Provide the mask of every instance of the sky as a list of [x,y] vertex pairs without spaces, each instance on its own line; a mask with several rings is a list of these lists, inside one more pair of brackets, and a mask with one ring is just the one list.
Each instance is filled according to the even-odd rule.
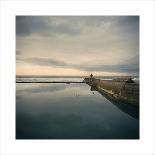
[[16,16],[16,75],[40,75],[63,76],[86,76],[92,73],[97,76],[135,76],[139,75],[139,16]]

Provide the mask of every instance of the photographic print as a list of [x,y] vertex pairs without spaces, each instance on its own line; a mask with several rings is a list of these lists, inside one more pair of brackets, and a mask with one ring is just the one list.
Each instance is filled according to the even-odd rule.
[[16,18],[16,123],[16,139],[93,139],[140,139],[139,116],[140,107],[139,98],[139,89],[140,85],[139,78],[139,16],[48,16],[18,16]]

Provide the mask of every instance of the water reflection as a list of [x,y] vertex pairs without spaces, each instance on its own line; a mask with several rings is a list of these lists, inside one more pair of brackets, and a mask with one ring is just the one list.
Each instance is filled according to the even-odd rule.
[[[17,94],[26,92],[29,93],[38,93],[45,92],[43,93],[48,92],[53,92],[65,89],[66,87],[66,85],[54,84],[56,85],[50,84],[46,84],[48,85],[42,84],[36,84],[38,85],[31,83],[27,84],[17,84],[19,85],[16,92]],[[25,87],[23,90],[23,86]]]
[[93,91],[93,95],[95,90],[96,91],[98,92],[104,97],[110,101],[111,101],[111,103],[117,107],[125,113],[126,113],[132,117],[136,119],[139,119],[139,108],[135,107],[131,105],[119,102],[117,102],[113,100],[107,95],[98,89],[96,88],[98,87],[94,87],[92,86],[90,90]]
[[16,138],[19,139],[135,139],[139,138],[139,121],[126,113],[122,111],[103,96],[98,93],[92,93],[89,86],[85,84],[69,84],[71,85],[63,84],[17,84],[16,87]]

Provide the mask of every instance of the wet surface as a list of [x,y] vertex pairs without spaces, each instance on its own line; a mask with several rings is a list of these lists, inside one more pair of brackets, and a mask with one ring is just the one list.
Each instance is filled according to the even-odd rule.
[[29,84],[18,83],[16,86],[16,138],[19,139],[135,139],[139,138],[139,120],[137,116],[136,118],[137,113],[128,105],[124,104],[123,107],[119,105],[110,101],[100,93],[96,91],[91,91],[91,87],[86,84],[50,84],[44,83]]

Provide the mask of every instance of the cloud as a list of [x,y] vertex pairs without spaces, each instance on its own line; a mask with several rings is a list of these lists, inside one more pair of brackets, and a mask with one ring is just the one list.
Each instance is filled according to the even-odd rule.
[[34,65],[43,66],[52,67],[69,68],[76,69],[84,71],[88,71],[93,72],[93,71],[98,72],[138,72],[139,70],[139,65],[137,64],[126,64],[126,63],[119,65],[105,65],[99,64],[101,65],[87,64],[72,64],[61,61],[56,60],[47,58],[27,58],[25,59],[21,59],[22,61],[33,64]]
[[126,17],[120,16],[16,16],[16,32],[17,36],[28,36],[34,34],[36,34],[42,36],[46,36],[55,35],[53,36],[60,35],[67,35],[71,36],[78,35],[85,31],[85,30],[90,28],[95,27],[99,28],[101,26],[106,29],[106,27],[111,25],[115,25],[116,28],[119,24],[119,26],[126,25],[130,26],[133,22],[134,25],[135,18],[131,16],[132,17],[124,16]]
[[26,62],[27,62],[38,65],[45,66],[53,66],[66,67],[67,65],[65,62],[52,59],[44,58],[25,58],[27,59],[22,59]]
[[127,63],[125,64],[135,64],[139,65],[139,54],[137,54],[132,57],[128,59],[127,58],[125,62]]
[[80,70],[85,71],[96,71],[100,72],[104,71],[117,72],[139,72],[139,16],[16,16],[16,25],[17,47],[20,51],[17,50],[17,68],[29,64],[31,64],[27,66],[32,67],[33,65],[42,66],[46,66],[60,68],[68,68]]
[[19,56],[23,53],[19,50],[16,50],[16,55]]
[[34,34],[40,35],[43,36],[51,36],[49,35],[55,36],[59,34],[60,35],[75,35],[79,33],[80,33],[80,29],[76,26],[75,25],[73,26],[72,24],[65,21],[66,22],[57,22],[56,17],[54,19],[47,16],[16,16],[16,35],[19,36],[28,36]]

